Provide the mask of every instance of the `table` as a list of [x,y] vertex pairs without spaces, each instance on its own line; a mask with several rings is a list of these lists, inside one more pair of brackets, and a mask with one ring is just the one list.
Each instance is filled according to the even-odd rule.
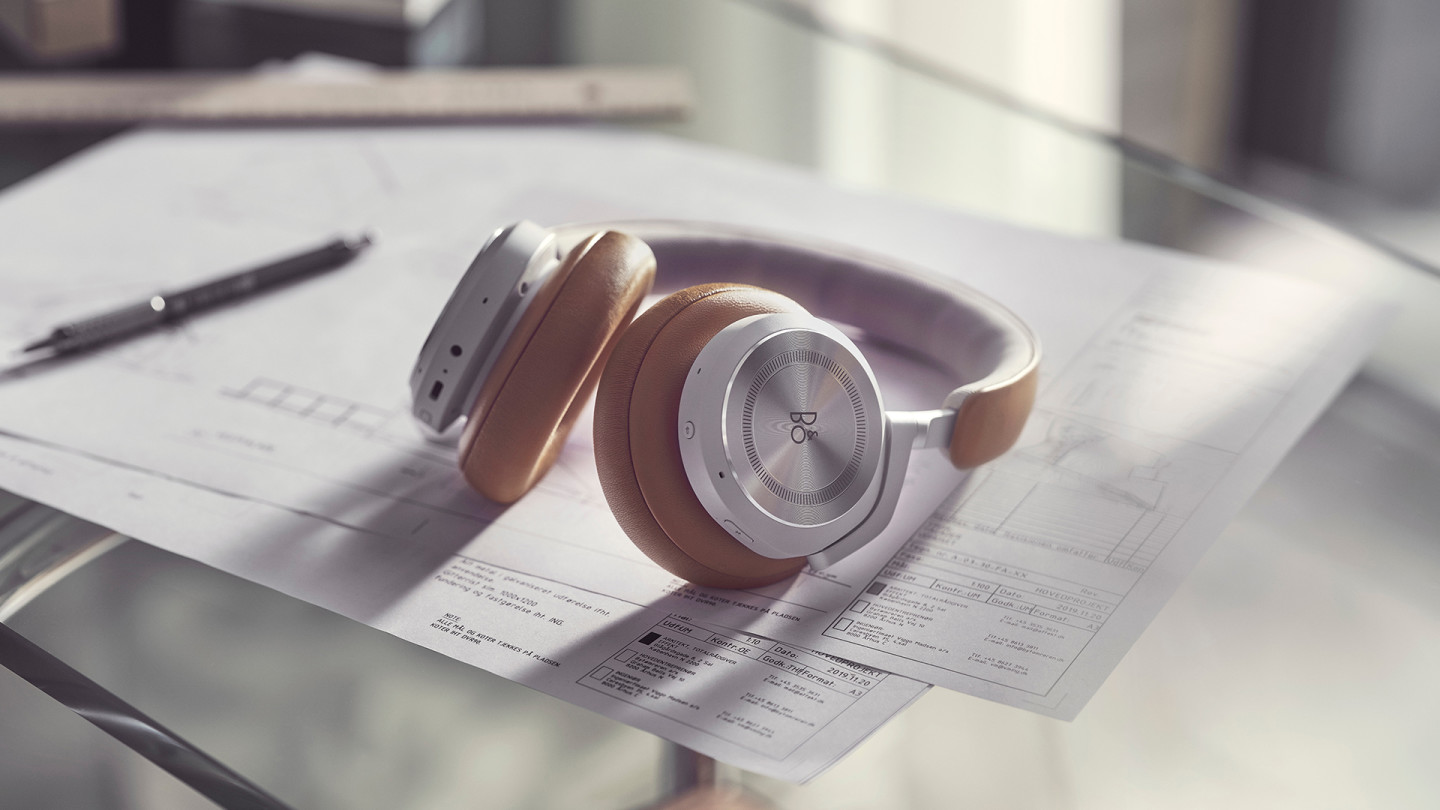
[[[782,807],[1228,805],[1279,807],[1428,806],[1440,792],[1432,685],[1440,674],[1440,546],[1434,539],[1440,520],[1440,373],[1432,363],[1440,338],[1426,327],[1440,306],[1437,278],[1350,235],[1119,143],[1005,104],[874,43],[845,40],[778,7],[713,1],[680,10],[640,0],[586,5],[585,21],[595,38],[571,43],[574,60],[680,63],[692,69],[701,103],[692,119],[654,128],[819,171],[843,184],[919,197],[1007,221],[1085,236],[1125,239],[1312,278],[1363,275],[1400,292],[1405,307],[1396,329],[1220,539],[1080,718],[1070,725],[948,692],[934,691],[819,780],[800,788],[729,771],[721,776]],[[257,586],[6,495],[0,499],[0,620],[288,804],[298,807],[639,806],[663,793],[663,745],[654,738]],[[0,669],[0,786],[23,806],[211,807],[203,798],[8,672]],[[821,63],[869,89],[892,123],[837,142],[820,137],[817,125],[862,126],[867,109],[819,104],[811,71]],[[684,31],[720,30],[751,50],[727,55],[692,47],[695,38],[647,39],[625,29],[643,18]]]

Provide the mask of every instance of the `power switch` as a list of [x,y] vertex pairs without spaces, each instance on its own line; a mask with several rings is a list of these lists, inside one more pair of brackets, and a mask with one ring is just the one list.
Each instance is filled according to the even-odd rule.
[[738,540],[748,545],[754,545],[753,539],[741,529],[737,524],[727,519],[722,521],[723,527],[733,536]]

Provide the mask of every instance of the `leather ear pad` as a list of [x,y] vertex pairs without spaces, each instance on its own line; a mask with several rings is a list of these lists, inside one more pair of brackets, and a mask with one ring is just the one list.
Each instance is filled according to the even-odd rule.
[[550,468],[598,378],[625,325],[634,317],[654,281],[655,261],[645,242],[621,232],[606,231],[588,239],[569,254],[528,307],[483,384],[460,442],[460,466],[468,483],[488,499],[508,504],[519,498]]
[[777,293],[739,284],[709,284],[684,289],[655,304],[627,329],[605,369],[597,396],[594,431],[598,472],[608,504],[624,530],[642,552],[671,573],[697,585],[727,588],[753,588],[789,577],[805,566],[806,558],[774,559],[758,555],[736,540],[707,513],[692,490],[680,457],[678,416],[681,391],[695,359],[709,340],[726,326],[748,316],[781,312],[806,312],[797,303]]

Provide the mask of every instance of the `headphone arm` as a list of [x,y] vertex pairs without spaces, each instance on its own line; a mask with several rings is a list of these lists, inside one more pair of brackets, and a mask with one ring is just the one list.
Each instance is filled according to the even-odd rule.
[[827,568],[862,548],[888,525],[896,509],[910,457],[915,449],[938,449],[947,452],[955,428],[958,410],[946,408],[925,411],[889,412],[885,414],[885,461],[880,494],[870,514],[848,534],[826,548],[807,557],[810,566],[817,570]]

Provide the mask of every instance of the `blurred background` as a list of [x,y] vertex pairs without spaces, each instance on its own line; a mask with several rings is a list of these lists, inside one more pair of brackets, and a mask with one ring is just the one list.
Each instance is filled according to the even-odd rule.
[[[1072,2],[959,0],[768,0],[751,5],[793,11],[846,36],[894,51],[908,64],[1099,133],[1114,134],[1241,185],[1313,209],[1440,260],[1440,137],[1440,50],[1432,46],[1440,26],[1440,7],[1426,0],[1076,0]],[[701,13],[654,3],[619,4],[578,0],[0,0],[0,68],[15,72],[97,70],[231,71],[320,51],[392,68],[662,61],[667,53],[724,61],[743,51],[747,67],[723,73],[731,85],[707,88],[704,116],[731,122],[716,138],[742,139],[751,150],[810,164],[854,181],[898,181],[920,187],[932,172],[891,159],[890,142],[915,126],[887,114],[900,106],[884,86],[831,54],[800,53],[760,40],[724,8]],[[762,114],[776,96],[813,110],[809,128]],[[969,137],[961,127],[946,133],[962,149]]]
[[[1417,451],[1404,487],[1435,479],[1440,366],[1424,348],[1440,347],[1440,286],[1432,270],[1440,256],[1440,4],[1419,0],[746,0],[706,2],[590,0],[0,0],[0,78],[53,74],[243,71],[318,53],[388,68],[669,64],[688,66],[698,101],[686,118],[644,126],[813,170],[841,186],[907,195],[1050,231],[1149,242],[1287,272],[1324,276],[1335,256],[1306,238],[1276,243],[1276,229],[1253,235],[1219,204],[1289,223],[1285,208],[1302,211],[1402,256],[1402,263],[1335,262],[1375,268],[1373,285],[1409,303],[1342,410],[1305,439],[1250,508],[1206,559],[1076,724],[1062,724],[952,693],[933,693],[808,789],[751,779],[746,784],[783,807],[953,807],[958,795],[976,806],[1433,807],[1434,722],[1365,757],[1363,739],[1334,739],[1312,703],[1287,703],[1297,662],[1277,661],[1247,629],[1263,614],[1293,638],[1321,619],[1363,636],[1378,625],[1435,638],[1434,585],[1408,584],[1394,603],[1339,575],[1349,565],[1396,575],[1437,553],[1419,545],[1328,546],[1239,599],[1229,573],[1259,565],[1291,541],[1263,524],[1291,519],[1335,453],[1328,439],[1403,422]],[[161,564],[122,545],[47,593],[10,622],[104,683],[116,683],[277,792],[313,807],[452,807],[483,794],[497,807],[642,806],[660,780],[660,744],[652,738],[292,600],[270,601],[257,587],[179,560]],[[204,800],[0,669],[0,807],[201,807]],[[0,88],[0,188],[118,132],[120,127],[6,123]],[[1382,691],[1427,693],[1432,653],[1418,643],[1414,660],[1393,660]],[[1394,472],[1397,461],[1367,441],[1350,448],[1350,458]],[[257,716],[265,736],[227,734],[224,710]],[[1420,516],[1400,510],[1395,536],[1418,544]],[[109,615],[113,625],[86,628],[92,615]],[[1395,731],[1379,721],[1368,727],[1379,739]],[[1351,699],[1353,682],[1327,685]],[[1337,513],[1374,504],[1339,502]],[[1245,660],[1244,678],[1224,663]]]

